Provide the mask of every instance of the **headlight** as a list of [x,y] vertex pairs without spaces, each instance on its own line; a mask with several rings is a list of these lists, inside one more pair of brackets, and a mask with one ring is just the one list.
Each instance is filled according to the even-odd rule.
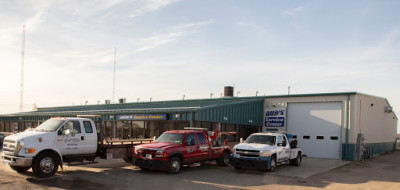
[[13,155],[17,156],[21,150],[23,148],[24,144],[23,140],[19,141],[18,140],[16,146],[15,150],[15,154]]
[[260,157],[269,157],[270,155],[270,151],[268,150],[261,150],[260,153]]
[[137,146],[135,147],[134,148],[134,153],[137,154],[138,154],[141,148]]
[[156,149],[155,157],[159,158],[163,158],[164,156],[164,149],[158,149],[157,151]]

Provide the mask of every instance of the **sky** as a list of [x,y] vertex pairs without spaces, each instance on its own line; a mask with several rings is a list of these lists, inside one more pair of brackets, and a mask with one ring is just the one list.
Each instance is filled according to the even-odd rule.
[[113,99],[114,48],[116,49],[115,102],[120,98],[126,98],[128,102],[173,100],[208,98],[212,92],[214,98],[220,97],[224,86],[233,85],[237,96],[274,95],[287,94],[289,85],[291,94],[342,92],[354,91],[387,98],[396,113],[400,116],[400,89],[398,83],[400,77],[400,4],[398,0],[329,1],[317,0],[284,0],[280,1],[268,0],[130,0],[63,0],[16,0],[12,1],[0,0],[0,95],[0,114],[19,112],[21,75],[22,29],[25,24],[25,39],[23,111],[31,111],[34,105],[42,107],[96,104]]

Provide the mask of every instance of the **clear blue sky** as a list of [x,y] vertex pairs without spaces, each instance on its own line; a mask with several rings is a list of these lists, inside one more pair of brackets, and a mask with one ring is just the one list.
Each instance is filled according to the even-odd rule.
[[71,105],[92,104],[112,98],[113,80],[113,50],[117,48],[117,66],[115,99],[125,97],[128,102],[159,100],[181,99],[184,94],[189,99],[210,97],[210,93],[219,98],[224,85],[234,85],[240,96],[254,96],[258,90],[259,95],[276,95],[285,94],[290,84],[292,93],[309,93],[355,91],[387,98],[399,115],[400,108],[400,91],[398,83],[400,79],[400,1],[318,1],[220,0],[216,1],[202,0],[156,0],[150,1],[140,0],[126,1],[122,0],[74,1],[4,1],[0,3],[0,86],[0,113],[18,112],[19,103],[21,56],[21,41],[22,25],[26,24],[24,111],[29,111],[35,103],[40,107]]

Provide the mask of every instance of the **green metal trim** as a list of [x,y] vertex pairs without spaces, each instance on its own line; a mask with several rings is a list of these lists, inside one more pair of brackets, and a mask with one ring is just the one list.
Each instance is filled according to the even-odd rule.
[[[397,143],[395,142],[383,142],[379,143],[366,143],[366,146],[371,147],[373,147],[373,154],[376,155],[391,151],[396,150],[395,144]],[[343,152],[342,159],[344,160],[355,161],[356,159],[356,144],[342,144],[342,154]],[[344,149],[346,147],[348,147],[348,154],[347,156],[343,155],[345,154]]]

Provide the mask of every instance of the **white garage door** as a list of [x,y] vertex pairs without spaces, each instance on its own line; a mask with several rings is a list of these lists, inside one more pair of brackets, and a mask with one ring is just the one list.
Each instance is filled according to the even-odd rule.
[[298,141],[298,147],[302,148],[304,154],[310,157],[340,159],[341,141],[341,123],[342,107],[340,102],[328,102],[324,103],[288,103],[287,120],[287,129],[289,134],[293,134]]

